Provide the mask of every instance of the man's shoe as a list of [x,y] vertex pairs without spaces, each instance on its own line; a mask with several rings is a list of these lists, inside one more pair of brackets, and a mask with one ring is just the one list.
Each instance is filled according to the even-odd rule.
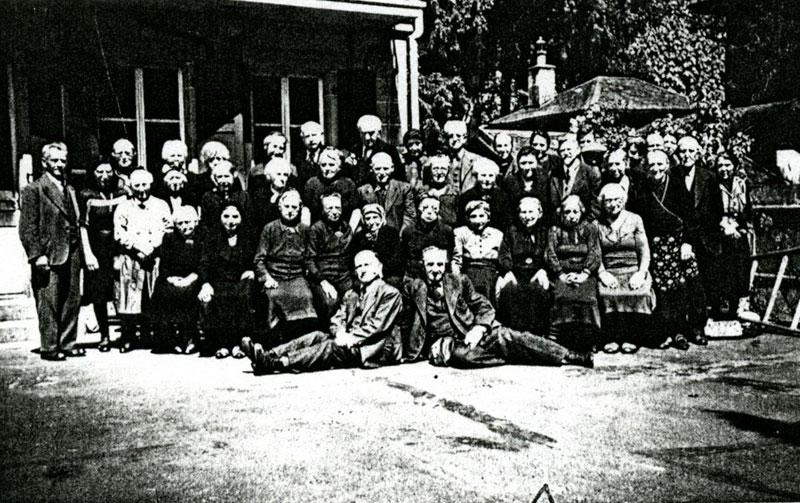
[[580,366],[591,369],[595,368],[594,367],[594,358],[593,354],[590,350],[589,352],[583,353],[570,352],[565,359],[567,364],[575,365]]
[[190,339],[187,344],[183,351],[186,355],[191,354],[197,352],[197,348],[194,342]]
[[619,352],[620,348],[620,345],[616,342],[609,342],[603,347],[603,351],[608,354],[613,354]]
[[74,348],[72,349],[64,350],[60,351],[64,354],[65,357],[82,357],[86,356],[86,353],[85,349],[81,348]]
[[677,334],[673,341],[673,346],[677,349],[685,351],[689,349],[690,347],[689,341],[687,339],[683,334]]
[[700,330],[693,330],[691,334],[688,339],[692,343],[700,346],[704,346],[708,345],[708,341]]
[[246,356],[245,354],[240,347],[240,346],[236,345],[231,348],[230,353],[231,357],[235,359],[241,359],[245,357]]
[[120,344],[119,348],[119,352],[122,353],[127,353],[133,350],[134,348],[133,343],[130,341],[125,341]]
[[52,352],[41,352],[39,357],[43,360],[50,361],[66,361],[66,356],[63,352],[57,351]]
[[250,337],[243,337],[240,343],[240,347],[243,352],[245,356],[247,356],[250,360],[255,362],[255,345],[253,341]]
[[111,344],[109,339],[101,339],[101,340],[98,345],[98,351],[101,352],[109,352],[111,348]]

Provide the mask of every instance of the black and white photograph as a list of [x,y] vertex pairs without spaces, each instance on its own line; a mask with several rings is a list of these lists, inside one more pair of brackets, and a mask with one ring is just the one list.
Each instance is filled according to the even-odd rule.
[[800,4],[778,0],[0,0],[0,502],[518,502],[523,503],[800,502]]

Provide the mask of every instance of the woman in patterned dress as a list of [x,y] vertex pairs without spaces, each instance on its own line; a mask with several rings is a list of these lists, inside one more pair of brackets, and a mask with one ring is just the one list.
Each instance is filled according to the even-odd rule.
[[482,200],[474,200],[467,203],[465,209],[465,217],[468,224],[454,229],[454,249],[452,261],[452,272],[457,275],[462,273],[469,277],[476,290],[490,300],[492,305],[496,305],[496,287],[498,276],[498,260],[500,247],[503,239],[503,232],[489,225],[491,218],[491,209],[489,203]]

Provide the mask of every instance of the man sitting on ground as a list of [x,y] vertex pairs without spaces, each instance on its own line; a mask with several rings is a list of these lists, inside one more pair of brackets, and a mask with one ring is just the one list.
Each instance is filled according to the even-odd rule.
[[508,364],[535,365],[561,365],[570,364],[593,368],[592,352],[581,354],[572,352],[560,345],[540,336],[507,328],[496,322],[494,309],[487,298],[477,292],[465,275],[458,276],[445,272],[448,261],[447,252],[441,248],[431,247],[422,252],[426,279],[412,279],[404,284],[405,307],[401,323],[405,345],[404,358],[408,360],[420,359],[427,356],[432,365],[465,368],[487,367]]
[[251,360],[256,375],[282,371],[310,371],[337,368],[365,367],[370,368],[383,364],[398,363],[400,355],[400,344],[393,332],[396,318],[402,309],[402,299],[399,291],[382,280],[382,265],[373,251],[365,250],[355,256],[355,270],[359,284],[357,288],[346,293],[339,309],[332,319],[329,332],[315,331],[267,351],[259,344],[246,337],[241,341],[241,347]]

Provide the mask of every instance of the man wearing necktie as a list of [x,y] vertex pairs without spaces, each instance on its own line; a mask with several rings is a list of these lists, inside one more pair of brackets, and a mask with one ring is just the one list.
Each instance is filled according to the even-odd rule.
[[458,120],[452,120],[445,123],[443,129],[451,162],[448,182],[453,192],[460,195],[473,187],[476,183],[474,169],[475,163],[483,157],[466,149],[467,135],[467,125],[464,121]]
[[36,302],[41,342],[40,355],[43,360],[62,361],[67,357],[84,356],[85,350],[76,346],[78,316],[80,304],[80,272],[81,262],[76,200],[74,190],[66,180],[67,161],[68,151],[64,143],[50,143],[42,148],[42,164],[45,174],[22,190],[19,235],[32,267],[32,285]]

